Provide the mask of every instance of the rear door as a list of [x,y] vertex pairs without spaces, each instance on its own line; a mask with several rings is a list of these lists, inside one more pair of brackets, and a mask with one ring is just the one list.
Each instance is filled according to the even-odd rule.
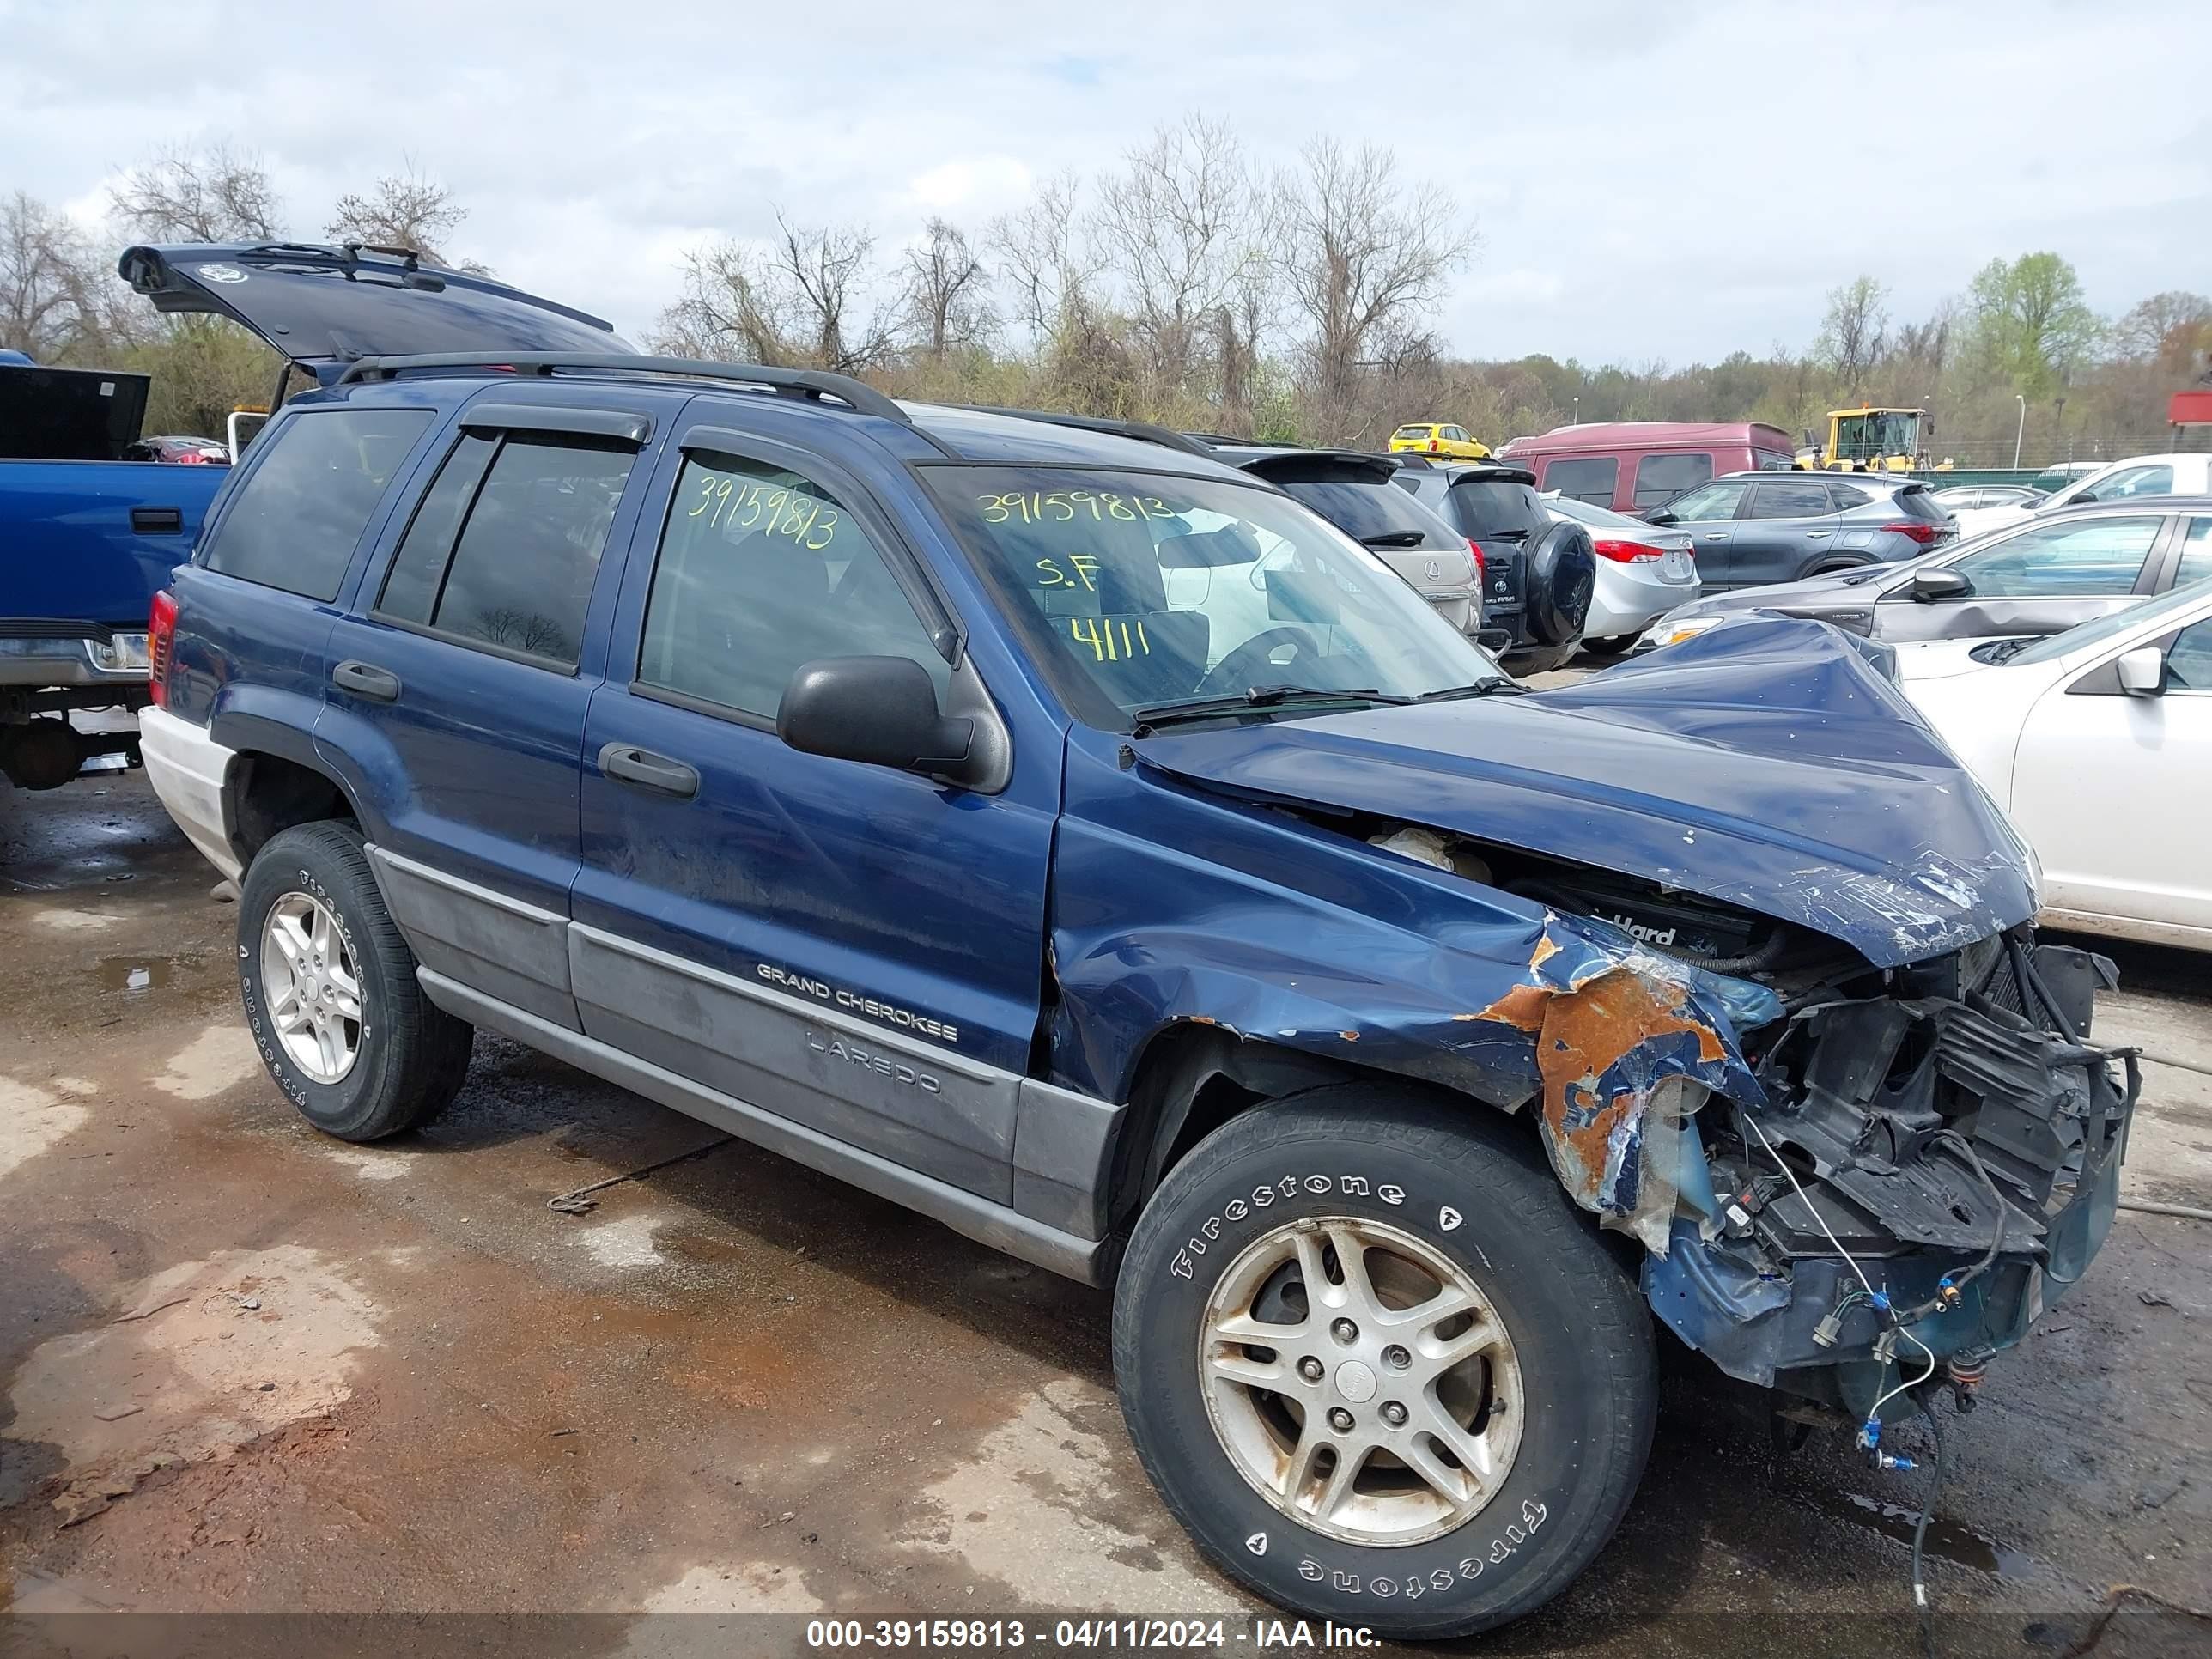
[[586,706],[604,672],[605,620],[618,586],[605,550],[624,546],[643,487],[637,460],[655,425],[673,417],[687,393],[568,385],[495,389],[473,401],[416,473],[409,509],[397,514],[326,648],[327,686],[317,747],[344,776],[369,819],[379,878],[392,911],[426,966],[571,1030],[578,1026],[562,933],[579,864],[579,769]]
[[1822,554],[1834,546],[1838,527],[1833,518],[1835,507],[1826,483],[1813,475],[1776,476],[1756,482],[1735,529],[1729,562],[1729,582],[1732,586],[1761,586],[1795,580],[1819,562]]
[[953,614],[878,492],[912,483],[829,458],[811,445],[818,421],[708,402],[663,459],[616,619],[608,680],[591,703],[582,793],[584,867],[574,896],[575,987],[586,1032],[678,1075],[998,1202],[1009,1199],[1016,1097],[1038,1024],[1049,855],[1059,791],[1059,738],[1015,744],[1012,784],[994,795],[786,746],[775,728],[783,690],[803,663],[835,655],[903,655],[928,669],[940,702],[990,696],[968,647],[956,671],[940,647],[957,638]]

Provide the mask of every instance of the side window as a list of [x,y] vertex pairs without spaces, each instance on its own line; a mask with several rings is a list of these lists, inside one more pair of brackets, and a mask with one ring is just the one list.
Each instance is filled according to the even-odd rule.
[[2199,517],[2190,520],[2172,584],[2178,587],[2212,577],[2212,518]]
[[1976,596],[2018,598],[2115,596],[2131,592],[2163,520],[2154,515],[2138,518],[2105,519],[2027,530],[1960,560],[1949,568],[1971,580]]
[[1828,515],[1832,511],[1826,486],[1818,481],[1760,482],[1753,489],[1748,517],[1759,520],[1793,520]]
[[1555,460],[1550,464],[1544,477],[1544,488],[1590,504],[1610,508],[1613,500],[1619,468],[1617,458],[1605,457]]
[[1662,454],[1647,454],[1639,460],[1635,477],[1634,506],[1640,509],[1656,505],[1708,482],[1714,472],[1711,456],[1705,453]]
[[2125,469],[2109,477],[2075,499],[2110,501],[2136,495],[2172,494],[2173,486],[2173,471],[2171,465],[2160,464]]
[[577,662],[586,612],[604,547],[636,453],[628,444],[519,432],[501,436],[467,434],[441,465],[392,562],[375,613],[572,669]]
[[1865,489],[1855,486],[1830,481],[1826,486],[1836,511],[1840,511],[1853,507],[1864,506],[1875,500],[1874,495]]
[[429,410],[366,408],[300,411],[259,443],[272,448],[246,482],[203,558],[206,568],[323,602],[335,598],[356,546],[392,477],[433,419]]
[[906,656],[928,669],[942,699],[950,671],[879,550],[834,495],[799,474],[757,460],[723,453],[687,456],[662,540],[647,603],[638,675],[640,683],[772,720],[793,673],[807,662],[835,655]]
[[2169,691],[2212,692],[2212,618],[2184,628],[2167,649],[2166,686]]
[[1668,509],[1678,521],[1694,522],[1732,519],[1747,486],[1741,483],[1725,483],[1708,485],[1668,504]]
[[476,496],[497,444],[496,436],[468,432],[441,465],[437,477],[423,497],[396,554],[374,611],[376,614],[427,626],[431,621],[451,551],[463,518]]

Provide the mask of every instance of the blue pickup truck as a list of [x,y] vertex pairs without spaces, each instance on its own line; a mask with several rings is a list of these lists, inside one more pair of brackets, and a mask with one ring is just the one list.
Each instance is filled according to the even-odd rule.
[[1220,1569],[1278,1604],[1406,1638],[1457,1635],[1509,1620],[1558,1592],[1604,1545],[1638,1484],[1654,1427],[1658,1346],[1679,1340],[1730,1375],[1846,1413],[1876,1458],[1885,1422],[1973,1389],[2102,1243],[2138,1085],[2132,1057],[2089,1041],[2103,959],[2035,939],[2036,873],[2005,819],[1864,653],[1816,623],[1746,621],[1576,686],[1528,694],[1360,545],[1268,483],[1194,452],[1003,412],[904,404],[835,374],[484,344],[471,352],[355,361],[265,429],[154,615],[146,769],[179,824],[240,887],[236,948],[244,1014],[271,1077],[313,1126],[359,1141],[422,1124],[462,1087],[475,1028],[499,1032],[1065,1275],[1115,1287],[1112,1347],[1127,1425],[1162,1498]]
[[222,466],[166,465],[133,459],[149,384],[143,374],[39,366],[26,359],[0,362],[0,774],[19,788],[52,788],[75,778],[88,758],[133,752],[136,735],[126,730],[78,729],[72,711],[142,707],[146,698],[145,633],[150,600],[188,552],[226,470]]
[[[0,773],[20,788],[45,789],[70,782],[93,757],[137,754],[136,732],[77,726],[73,711],[142,708],[147,699],[146,627],[152,599],[190,553],[228,467],[137,459],[151,447],[138,441],[149,384],[144,374],[38,366],[17,353],[0,353]],[[314,385],[363,354],[435,350],[503,337],[543,349],[627,349],[605,322],[484,279],[431,268],[405,252],[288,244],[171,249],[134,246],[121,256],[119,274],[161,312],[221,314],[256,331],[277,352],[276,404],[295,373]],[[197,461],[210,451],[172,443],[164,447]]]

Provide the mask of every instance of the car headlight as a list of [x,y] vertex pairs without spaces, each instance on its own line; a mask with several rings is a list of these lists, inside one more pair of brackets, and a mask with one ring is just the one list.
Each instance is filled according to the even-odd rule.
[[1718,625],[1726,619],[1722,616],[1711,614],[1662,617],[1649,626],[1640,637],[1639,646],[1655,649],[1693,637]]

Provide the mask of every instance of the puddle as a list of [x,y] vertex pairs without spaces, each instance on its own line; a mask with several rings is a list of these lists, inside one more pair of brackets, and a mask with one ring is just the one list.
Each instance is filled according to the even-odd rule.
[[[2046,1571],[2034,1557],[1985,1536],[1939,1514],[1929,1521],[1923,1547],[1927,1554],[1994,1577],[2014,1582],[2046,1576]],[[1887,1504],[1856,1493],[1814,1491],[1802,1494],[1817,1508],[1831,1515],[1888,1536],[1909,1549],[1919,1513],[1916,1509]]]
[[139,992],[166,986],[199,971],[206,959],[204,953],[187,953],[165,957],[115,956],[100,958],[94,965],[93,975],[105,990]]

